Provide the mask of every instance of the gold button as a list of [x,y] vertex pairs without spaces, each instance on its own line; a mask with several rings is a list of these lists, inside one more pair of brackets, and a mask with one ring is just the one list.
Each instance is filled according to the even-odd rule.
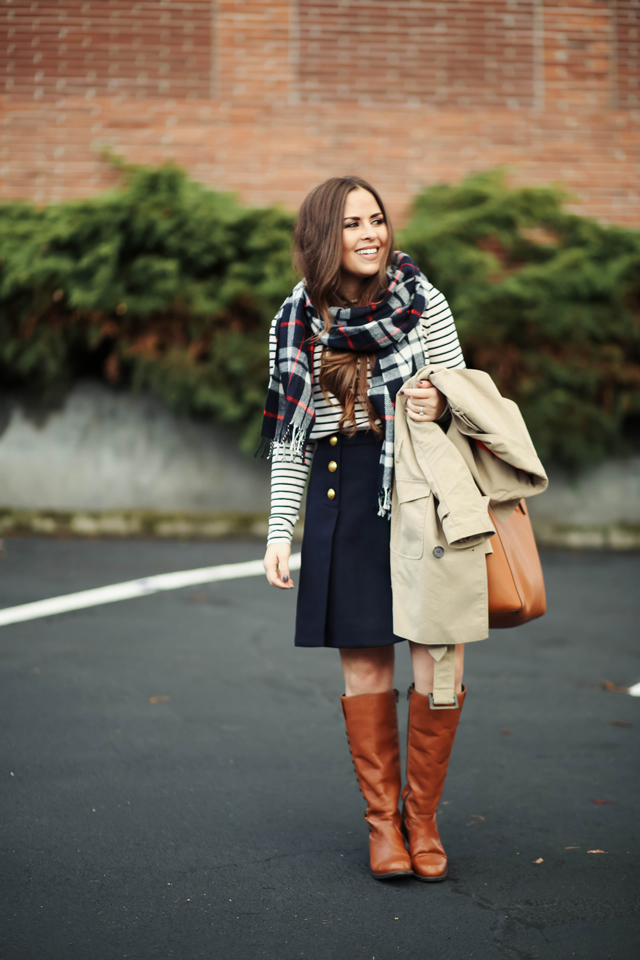
[[329,441],[332,446],[335,446],[338,442],[338,438],[335,434],[334,436],[331,436]]
[[328,470],[333,473],[337,470],[337,464],[335,461],[331,461],[328,465]]
[[331,500],[335,499],[336,494],[334,489],[330,488],[327,492],[327,497]]

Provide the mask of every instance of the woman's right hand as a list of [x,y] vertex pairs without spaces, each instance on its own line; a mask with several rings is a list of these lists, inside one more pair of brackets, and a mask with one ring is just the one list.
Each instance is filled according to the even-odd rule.
[[289,573],[289,560],[291,552],[291,545],[287,542],[276,542],[268,545],[266,551],[263,563],[268,581],[273,586],[283,589],[289,589],[295,587],[291,579]]

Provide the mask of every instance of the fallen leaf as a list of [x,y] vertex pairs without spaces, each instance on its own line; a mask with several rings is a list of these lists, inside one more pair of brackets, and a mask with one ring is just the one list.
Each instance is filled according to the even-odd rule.
[[170,697],[165,695],[159,695],[155,696],[149,697],[149,703],[155,703],[166,702],[170,701]]
[[600,849],[595,849],[593,850],[588,850],[587,853],[590,854],[605,854],[608,852]]
[[538,859],[531,862],[538,864],[543,862],[543,858],[538,858]]
[[602,682],[602,688],[609,691],[619,693],[628,694],[629,691],[627,687],[619,686],[610,681],[606,680]]
[[564,848],[567,850],[574,849],[580,849],[580,847],[578,846],[568,846]]
[[504,728],[500,731],[502,735],[507,735],[511,734],[511,730],[508,728]]
[[616,727],[627,728],[633,728],[633,723],[627,721],[615,720],[610,720],[609,724]]
[[597,805],[601,805],[605,804],[614,805],[614,803],[616,802],[605,799],[596,799],[592,801],[592,802]]

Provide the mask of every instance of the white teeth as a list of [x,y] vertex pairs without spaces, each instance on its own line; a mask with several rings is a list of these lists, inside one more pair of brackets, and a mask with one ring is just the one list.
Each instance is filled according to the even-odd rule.
[[362,255],[369,254],[373,254],[377,253],[377,249],[375,248],[369,248],[365,249],[362,249],[355,251],[357,254]]

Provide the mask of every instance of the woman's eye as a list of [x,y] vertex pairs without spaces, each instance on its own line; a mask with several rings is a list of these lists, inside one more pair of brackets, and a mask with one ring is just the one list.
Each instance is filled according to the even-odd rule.
[[372,223],[376,225],[385,223],[384,218],[380,218],[372,221]]

